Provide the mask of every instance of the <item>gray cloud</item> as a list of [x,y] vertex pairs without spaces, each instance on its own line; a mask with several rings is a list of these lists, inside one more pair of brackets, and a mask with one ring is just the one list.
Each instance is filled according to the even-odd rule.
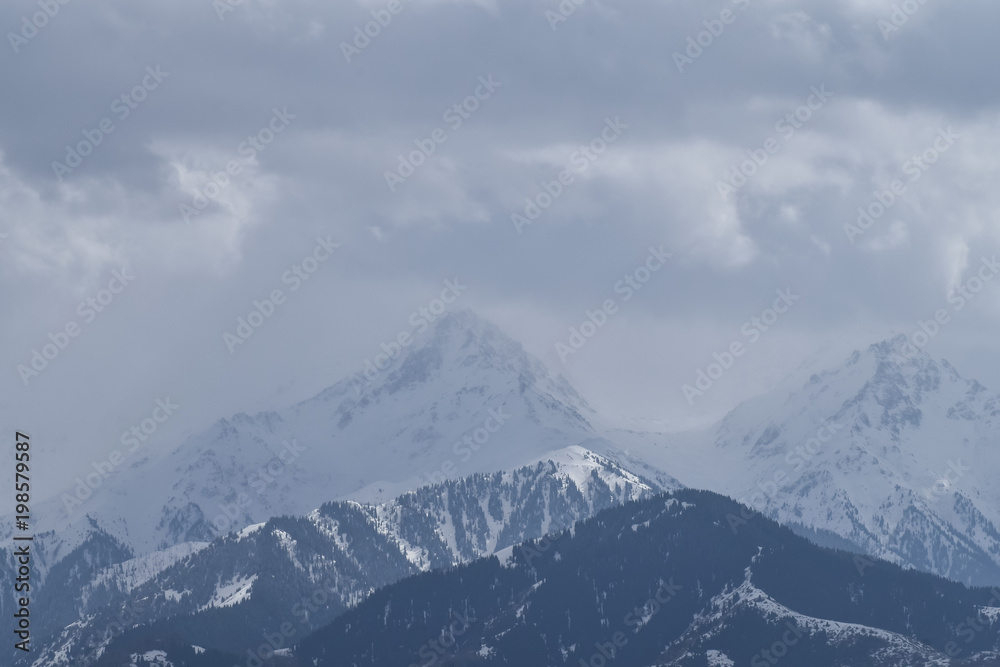
[[[494,318],[614,413],[680,424],[709,418],[769,386],[819,350],[844,351],[896,332],[914,332],[997,245],[997,89],[989,84],[998,8],[987,2],[924,5],[885,40],[877,22],[891,16],[893,2],[714,2],[586,1],[553,31],[545,14],[559,3],[410,1],[349,64],[341,49],[385,2],[246,1],[219,19],[210,0],[69,3],[15,53],[7,38],[0,75],[0,275],[4,327],[0,328],[0,420],[8,430],[33,423],[52,458],[51,485],[58,488],[167,394],[184,406],[159,435],[164,446],[221,415],[293,402],[354,371],[451,277],[470,285],[463,304]],[[997,286],[989,284],[928,346],[985,383],[1000,386],[995,350]],[[230,355],[221,337],[327,234],[343,245],[246,344]],[[690,406],[680,390],[787,286],[802,298],[703,399]],[[660,244],[675,255],[580,352],[561,364],[553,347]],[[135,272],[136,280],[26,387],[15,369],[68,323],[123,265]],[[906,180],[905,164],[950,125],[961,137],[852,245],[843,227],[896,179]],[[437,128],[447,128],[447,140],[393,193],[384,175]],[[731,198],[720,198],[717,184],[772,136],[781,146]],[[574,181],[520,235],[511,220],[568,166]],[[116,127],[61,183],[51,167],[107,117]],[[178,210],[234,159],[242,171],[187,225]],[[681,73],[673,57],[727,7],[735,17]],[[443,113],[475,92],[479,77],[491,75],[503,84],[454,130]],[[276,107],[296,115],[285,131],[245,163],[240,144],[266,127]],[[787,138],[775,126],[823,84],[834,96]],[[579,148],[599,136],[609,117],[629,127],[582,171],[573,167]],[[170,74],[122,119],[111,106],[157,66]],[[0,26],[15,33],[39,5],[21,0],[0,7]]]

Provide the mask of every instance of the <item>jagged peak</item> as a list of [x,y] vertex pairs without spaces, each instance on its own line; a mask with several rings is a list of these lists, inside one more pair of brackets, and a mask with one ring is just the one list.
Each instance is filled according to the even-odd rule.
[[521,393],[530,388],[566,404],[578,412],[593,413],[592,409],[562,376],[556,375],[540,360],[526,351],[521,343],[508,336],[500,327],[471,310],[462,308],[446,312],[428,324],[426,320],[402,338],[406,345],[399,344],[399,338],[379,344],[381,351],[362,362],[363,369],[319,394],[316,399],[335,400],[353,395],[362,401],[367,397],[391,394],[443,377],[464,381],[491,383],[501,381]]
[[429,369],[438,369],[447,364],[469,368],[473,363],[472,358],[503,368],[539,372],[543,366],[526,352],[520,343],[511,338],[496,325],[467,309],[457,309],[443,314],[429,323],[426,319],[419,320],[414,330],[402,332],[392,340],[388,339],[379,345],[380,352],[363,361],[363,368],[353,376],[368,386],[378,377],[387,379],[394,375],[424,375]]
[[537,365],[520,343],[510,337],[495,324],[485,319],[468,309],[459,309],[443,315],[434,322],[424,338],[417,337],[412,348],[413,352],[427,348],[434,348],[446,353],[452,359],[467,358],[474,355],[493,363],[508,367],[530,368]]
[[[897,419],[919,423],[920,408],[933,394],[940,394],[946,402],[955,400],[951,387],[971,396],[990,393],[975,380],[963,378],[947,360],[933,357],[926,348],[915,345],[913,335],[896,334],[853,351],[838,362],[828,358],[823,369],[814,369],[807,379],[800,375],[792,375],[772,391],[740,403],[726,414],[718,425],[718,439],[728,441],[740,433],[745,438],[750,431],[758,438],[771,422],[761,415],[787,415],[790,404],[795,406],[791,411],[813,415],[810,420],[817,421],[820,415],[834,419],[845,410],[869,409],[874,411],[868,418]],[[901,413],[894,416],[885,414],[885,410]]]
[[880,361],[895,363],[900,365],[910,363],[934,363],[934,359],[920,347],[914,344],[909,337],[903,334],[897,334],[882,341],[871,344],[868,348],[867,353]]
[[[880,342],[870,345],[866,355],[876,363],[875,378],[889,379],[894,378],[910,383],[915,381],[919,384],[926,386],[929,379],[934,384],[943,379],[967,384],[972,388],[980,386],[978,382],[964,378],[946,359],[934,357],[914,341],[915,335],[909,337],[903,334],[898,334]],[[861,355],[857,350],[847,364],[856,362]]]
[[475,311],[468,308],[457,308],[446,312],[436,319],[430,326],[435,336],[443,335],[450,331],[474,331],[482,335],[491,334],[507,338],[496,324],[478,315]]
[[[937,371],[943,371],[957,380],[963,379],[956,369],[946,360],[942,358],[935,358],[920,345],[915,335],[909,337],[904,334],[897,334],[884,340],[870,345],[867,350],[867,354],[881,364],[887,364],[902,368]],[[852,363],[860,359],[861,355],[860,351],[856,351],[847,362]]]

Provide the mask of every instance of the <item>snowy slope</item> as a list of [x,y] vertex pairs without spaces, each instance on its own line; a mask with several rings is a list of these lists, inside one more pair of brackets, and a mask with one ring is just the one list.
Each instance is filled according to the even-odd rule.
[[[699,615],[677,643],[686,647],[685,653],[678,659],[663,663],[659,667],[680,667],[691,663],[691,658],[700,653],[719,655],[719,651],[710,648],[717,635],[736,624],[736,618],[747,614],[755,616],[771,625],[795,629],[787,635],[795,643],[798,634],[824,636],[829,647],[835,650],[865,642],[869,647],[872,665],[915,665],[947,667],[951,662],[947,655],[902,635],[875,627],[811,617],[797,612],[779,603],[766,593],[753,585],[749,567],[746,580],[741,586],[713,597],[709,605],[710,613]],[[769,659],[762,654],[757,662],[761,664],[770,664]],[[787,647],[787,652],[794,652],[794,643]],[[774,661],[778,654],[771,654],[770,661]]]
[[[287,528],[263,532],[264,522],[276,516],[304,517],[308,530],[360,570],[366,561],[312,510],[334,499],[354,500],[352,514],[369,543],[397,551],[384,576],[391,577],[475,558],[514,543],[513,524],[524,537],[526,516],[539,535],[607,503],[621,503],[644,488],[676,488],[681,483],[730,495],[822,543],[844,546],[966,582],[1000,585],[1000,486],[994,483],[1000,464],[1000,397],[923,353],[907,359],[897,352],[902,338],[879,343],[804,381],[791,381],[738,407],[713,427],[686,433],[655,433],[609,427],[568,384],[492,325],[465,311],[447,315],[374,378],[347,378],[306,401],[278,411],[227,418],[182,443],[161,461],[146,461],[110,481],[73,516],[65,518],[59,501],[39,508],[38,575],[55,572],[60,594],[79,595],[84,611],[95,594],[108,596],[162,584],[163,607],[215,608],[234,597],[255,598],[255,569],[209,570],[212,585],[195,599],[182,579],[160,581],[160,571],[191,554],[190,563],[208,555],[194,550],[230,531],[246,529],[237,541],[269,540],[292,570],[309,571],[308,558],[318,552]],[[498,496],[494,505],[480,503],[474,520],[447,493],[437,500],[415,490],[429,483],[476,473],[505,474],[529,463],[550,476],[545,497]],[[343,603],[352,604],[368,593],[372,582],[353,581],[344,588]],[[552,508],[570,498],[574,510],[557,517]],[[0,522],[0,538],[10,530],[9,522]],[[732,517],[734,531],[745,519]],[[311,566],[326,571],[329,562]]]
[[735,501],[705,491],[685,490],[612,508],[544,541],[431,577],[412,577],[380,590],[324,628],[297,643],[292,654],[303,663],[319,666],[410,664],[457,612],[474,620],[439,658],[441,664],[530,666],[629,665],[652,667],[703,667],[707,665],[894,666],[984,667],[997,664],[1000,628],[982,608],[993,604],[990,592],[870,559],[860,571],[852,554],[820,548],[755,512],[750,526],[734,534],[725,520],[742,509]]
[[803,384],[791,383],[738,406],[713,428],[671,437],[653,434],[613,433],[607,435],[629,449],[629,456],[671,471],[685,485],[724,493],[784,523],[831,532],[868,553],[966,582],[1000,584],[1000,484],[995,483],[1000,466],[1000,397],[973,380],[965,379],[945,361],[937,361],[922,352],[909,359],[898,352],[904,339],[898,337],[853,354],[840,366],[813,376]]
[[[102,648],[102,633],[122,607],[137,607],[135,621],[149,622],[187,614],[234,607],[232,622],[252,623],[259,617],[268,619],[275,609],[289,610],[320,587],[330,592],[328,602],[304,619],[311,628],[361,601],[375,589],[410,575],[470,561],[573,524],[608,507],[679,487],[674,481],[663,484],[634,475],[580,446],[556,451],[518,470],[477,475],[419,489],[377,506],[348,501],[327,503],[303,517],[283,517],[257,524],[205,544],[182,545],[103,569],[85,589],[105,601],[103,608],[80,610],[85,619],[62,629],[54,643],[42,648],[34,665],[67,665]],[[150,567],[170,563],[147,578]]]
[[82,597],[86,601],[88,591],[95,588],[105,587],[128,593],[152,578],[170,566],[208,546],[206,542],[181,543],[164,550],[145,555],[115,564],[98,572],[86,589]]
[[[512,469],[553,450],[583,442],[595,436],[589,422],[593,412],[570,386],[493,325],[464,310],[445,315],[380,373],[369,379],[361,375],[338,382],[313,398],[283,410],[220,420],[206,431],[188,439],[162,460],[142,462],[126,473],[111,479],[69,517],[58,499],[37,508],[39,532],[50,531],[48,550],[63,555],[84,541],[91,530],[85,515],[139,554],[186,542],[208,541],[218,535],[281,514],[301,515],[336,497],[389,498],[425,484],[472,473]],[[0,523],[0,537],[10,531],[9,520]]]

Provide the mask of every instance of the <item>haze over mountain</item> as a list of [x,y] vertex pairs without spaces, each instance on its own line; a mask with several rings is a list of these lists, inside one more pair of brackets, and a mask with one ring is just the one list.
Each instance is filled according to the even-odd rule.
[[995,484],[1000,465],[1000,397],[974,380],[963,378],[955,368],[907,345],[899,336],[854,353],[840,365],[812,375],[803,385],[794,380],[732,410],[720,423],[705,431],[671,438],[649,435],[630,439],[631,455],[655,466],[667,467],[684,485],[718,491],[749,504],[781,522],[833,534],[845,540],[830,542],[962,581],[983,585],[1000,583],[1000,485]]
[[[578,519],[634,496],[627,486],[647,492],[684,486],[714,490],[741,500],[817,542],[978,585],[1000,584],[1000,498],[992,474],[1000,468],[1000,397],[926,354],[900,355],[901,338],[880,342],[801,383],[793,381],[738,407],[714,427],[684,434],[625,430],[604,420],[570,385],[494,326],[466,310],[446,315],[378,373],[344,379],[310,399],[282,410],[225,418],[159,460],[146,459],[108,480],[66,518],[62,502],[39,507],[38,563],[43,595],[81,600],[53,622],[62,636],[45,655],[77,649],[136,589],[157,602],[155,613],[143,615],[144,622],[164,623],[188,613],[208,613],[218,621],[228,607],[245,602],[261,619],[290,601],[258,582],[274,576],[276,563],[315,562],[289,590],[303,591],[326,572],[352,581],[319,620],[328,621],[370,593],[373,586],[489,554],[504,544],[564,527],[552,518],[526,525],[525,516],[538,516],[540,496],[512,494],[501,472],[552,460],[543,515],[551,503],[573,508],[569,516]],[[343,555],[359,547],[322,533],[316,512],[332,500],[351,498],[379,507],[354,513],[376,530],[352,539],[377,541],[393,563],[381,579],[348,573]],[[399,496],[420,486],[481,472],[495,479],[477,492],[480,517],[462,525],[469,549],[456,542],[455,505],[443,505],[431,495]],[[425,525],[417,549],[397,513],[403,508]],[[258,536],[243,529],[281,516],[294,517]],[[259,561],[256,544],[261,539],[282,554],[278,560]],[[729,530],[740,532],[749,518],[740,511],[725,518]],[[620,490],[601,496],[600,486]]]
[[[24,0],[0,3],[5,54],[0,71],[0,489],[1,667],[1000,667],[1000,582],[1000,87],[993,86],[1000,2],[761,0]],[[474,608],[479,618],[455,640],[449,627]]]
[[38,507],[40,532],[55,531],[64,547],[50,546],[50,560],[56,560],[83,540],[93,518],[102,529],[140,553],[189,541],[206,541],[215,536],[280,514],[303,515],[334,498],[349,496],[372,500],[387,499],[417,486],[472,473],[514,469],[551,451],[594,439],[593,410],[562,378],[556,376],[491,324],[464,310],[446,315],[374,378],[354,377],[342,380],[312,398],[284,409],[252,415],[236,414],[187,439],[163,459],[143,459],[103,481],[90,498],[81,501],[73,490]]

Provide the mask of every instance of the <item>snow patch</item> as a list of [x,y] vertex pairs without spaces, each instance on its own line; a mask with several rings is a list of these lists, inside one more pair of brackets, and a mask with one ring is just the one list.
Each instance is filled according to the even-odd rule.
[[708,650],[706,653],[709,667],[735,667],[735,662],[729,658],[726,654],[716,650]]
[[128,593],[150,580],[165,569],[187,557],[200,551],[208,546],[208,542],[185,542],[163,550],[154,552],[113,565],[98,572],[91,583],[82,594],[86,599],[95,588],[103,587]]
[[214,594],[207,604],[199,608],[199,611],[215,607],[231,607],[250,598],[251,590],[253,583],[257,580],[257,575],[255,574],[249,577],[238,577],[226,583],[218,585]]
[[180,602],[183,596],[190,593],[189,589],[181,592],[171,589],[167,589],[163,591],[165,599],[172,602]]
[[130,654],[131,663],[130,667],[136,667],[141,658],[145,664],[155,665],[158,667],[173,667],[173,663],[167,660],[167,653],[161,650],[151,650],[141,654],[137,653]]
[[238,532],[237,536],[237,540],[239,541],[264,527],[265,523],[263,522],[261,523],[249,525],[244,528]]
[[1000,617],[1000,607],[980,607],[979,610],[982,616],[988,619],[992,622],[996,622]]

